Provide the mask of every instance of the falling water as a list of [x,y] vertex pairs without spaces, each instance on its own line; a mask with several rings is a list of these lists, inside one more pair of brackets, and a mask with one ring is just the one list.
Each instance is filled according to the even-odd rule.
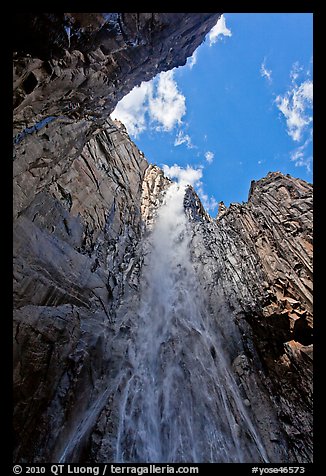
[[167,191],[164,204],[160,208],[155,228],[147,243],[150,248],[142,277],[143,284],[137,330],[129,344],[128,353],[129,368],[120,401],[118,430],[116,439],[115,462],[254,462],[267,461],[267,456],[244,405],[230,367],[223,353],[222,341],[203,302],[201,291],[192,266],[190,254],[190,232],[183,205],[185,187],[174,183]]

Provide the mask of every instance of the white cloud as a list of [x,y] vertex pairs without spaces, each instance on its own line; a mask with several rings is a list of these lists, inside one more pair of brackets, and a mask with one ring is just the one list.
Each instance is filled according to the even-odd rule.
[[171,131],[175,125],[182,123],[182,118],[186,112],[185,96],[178,90],[178,86],[174,79],[174,70],[161,73],[150,82],[143,82],[140,86],[135,88],[119,102],[111,115],[112,118],[120,120],[126,127],[129,134],[135,137],[148,128],[150,123],[157,130]]
[[214,157],[214,153],[210,151],[207,151],[205,154],[205,158],[208,163],[211,164],[213,161]]
[[313,101],[313,82],[310,80],[308,80],[301,84],[299,90],[301,96],[306,99],[312,103]]
[[224,15],[222,15],[219,19],[216,24],[209,33],[208,38],[209,36],[209,46],[211,46],[217,42],[219,36],[232,36],[232,34],[231,30],[227,28]]
[[202,167],[196,169],[188,165],[184,169],[176,164],[174,165],[170,167],[166,165],[163,165],[163,170],[165,175],[172,179],[175,178],[180,184],[187,185],[192,185],[196,190],[199,196],[204,207],[208,211],[213,211],[218,206],[218,202],[216,200],[213,196],[209,197],[204,191],[203,186],[203,182],[199,179],[201,179],[203,174]]
[[312,117],[313,87],[313,82],[310,80],[306,80],[298,86],[294,81],[293,84],[293,88],[286,92],[284,96],[278,95],[275,101],[278,108],[286,118],[287,130],[288,133],[293,140],[299,142],[302,138],[303,132],[312,121]]
[[188,66],[191,70],[196,63],[197,63],[198,55],[198,49],[196,49],[191,57],[188,58],[187,63]]
[[115,109],[111,114],[112,118],[120,120],[126,127],[129,134],[136,137],[147,128],[145,115],[149,106],[147,106],[149,98],[152,94],[153,87],[152,82],[142,82],[140,86],[135,88],[118,103]]
[[295,162],[296,167],[300,166],[304,166],[309,174],[312,170],[312,167],[313,157],[311,156],[306,157],[304,153],[297,149],[295,151],[291,153],[291,160]]
[[295,166],[302,166],[306,167],[308,173],[312,172],[311,166],[312,168],[313,157],[311,156],[306,157],[306,150],[307,146],[311,143],[312,139],[312,133],[311,133],[309,138],[306,140],[304,144],[298,147],[293,151],[291,152],[290,157],[291,161],[295,161]]
[[300,74],[303,70],[303,68],[304,67],[300,66],[299,62],[295,62],[292,67],[290,74],[290,76],[292,83],[296,83],[296,81],[298,78]]
[[174,178],[178,180],[179,183],[186,185],[190,185],[195,186],[200,180],[202,176],[202,168],[196,169],[188,165],[184,169],[176,164],[170,167],[164,164],[163,167],[163,171],[165,175],[172,179]]
[[266,66],[266,60],[264,57],[264,60],[261,66],[260,71],[261,76],[266,78],[269,83],[273,82],[272,81],[272,70],[268,70]]
[[204,191],[202,182],[200,181],[197,185],[197,192],[205,209],[210,212],[213,212],[216,207],[218,206],[218,202],[216,200],[214,196],[209,197]]
[[192,144],[191,137],[187,134],[183,134],[185,133],[181,130],[180,130],[177,135],[174,142],[174,146],[178,146],[184,144],[186,144],[186,147],[189,149],[195,148],[196,147]]
[[174,79],[174,73],[173,70],[160,73],[155,95],[149,98],[149,111],[151,119],[158,123],[157,129],[162,129],[169,132],[176,124],[181,124],[181,119],[186,112],[185,98],[179,91],[176,83]]

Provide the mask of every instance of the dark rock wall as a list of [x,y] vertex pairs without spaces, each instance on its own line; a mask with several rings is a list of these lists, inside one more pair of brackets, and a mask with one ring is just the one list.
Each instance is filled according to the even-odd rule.
[[[15,404],[14,427],[17,438],[15,457],[20,461],[54,461],[58,459],[81,417],[103,392],[103,378],[112,366],[109,337],[121,297],[135,293],[141,258],[135,253],[142,228],[141,210],[142,185],[147,163],[143,156],[127,137],[123,127],[107,119],[120,98],[143,80],[150,80],[156,73],[184,63],[217,20],[220,14],[159,14],[151,13],[127,14],[32,13],[18,12],[15,19],[14,54],[14,160],[13,168],[14,206],[14,386]],[[101,407],[98,402],[98,409],[92,409],[94,419]]]
[[[291,461],[310,461],[312,457],[312,335],[313,327],[312,312],[312,184],[275,172],[252,184],[247,204],[232,204],[217,216],[216,220],[207,220],[207,216],[193,200],[188,213],[194,227],[193,256],[199,279],[205,287],[208,300],[224,334],[229,337],[230,346],[229,352],[234,361],[234,368],[240,379],[244,392],[251,404],[257,423],[273,445],[279,443],[284,436],[289,445],[287,458]],[[278,421],[277,426],[266,410],[272,402]],[[236,323],[240,333],[237,337],[231,330],[231,320]],[[265,394],[269,395],[269,402],[266,407]],[[229,309],[225,319],[224,305]],[[236,341],[238,337],[241,341],[241,345]]]
[[[15,461],[28,462],[103,461],[110,448],[110,434],[114,432],[117,415],[112,414],[112,383],[118,371],[139,300],[139,278],[142,265],[141,238],[150,232],[163,192],[170,183],[159,168],[148,164],[143,155],[129,139],[122,124],[106,119],[119,99],[136,85],[159,72],[184,63],[217,20],[218,14],[53,14],[18,14],[14,61],[14,391],[15,401],[14,428],[16,436]],[[199,281],[205,290],[205,297],[217,327],[224,335],[238,381],[272,461],[311,461],[312,258],[312,186],[302,181],[275,172],[252,185],[247,204],[233,204],[214,220],[207,215],[194,191],[189,187],[185,199],[185,208],[192,226],[192,254]]]
[[69,168],[72,162],[81,152],[84,146],[113,110],[118,101],[135,86],[150,79],[158,73],[179,65],[183,65],[218,19],[220,14],[202,13],[134,13],[96,14],[18,13],[16,20],[14,51],[14,208],[15,215],[28,206],[35,195]]
[[113,124],[108,122],[107,127],[88,143],[68,171],[49,187],[36,195],[30,206],[19,215],[14,225],[14,271],[15,374],[14,378],[16,407],[15,414],[15,428],[19,436],[17,455],[20,460],[55,460],[58,434],[60,442],[71,431],[70,427],[96,398],[103,385],[102,378],[108,371],[109,362],[108,341],[120,297],[133,291],[133,282],[138,271],[139,259],[135,257],[135,250],[140,237],[142,180],[148,164],[129,138]]

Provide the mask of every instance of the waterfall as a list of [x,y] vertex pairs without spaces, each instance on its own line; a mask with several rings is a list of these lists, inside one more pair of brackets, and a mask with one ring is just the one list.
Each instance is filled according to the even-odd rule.
[[223,348],[223,341],[211,316],[207,311],[191,260],[190,249],[191,233],[183,204],[185,189],[183,184],[173,184],[166,193],[165,200],[159,211],[154,230],[146,241],[147,251],[143,269],[141,298],[137,318],[137,329],[130,340],[127,355],[129,364],[119,404],[119,423],[116,437],[115,462],[256,462],[267,461],[267,456],[245,406]]

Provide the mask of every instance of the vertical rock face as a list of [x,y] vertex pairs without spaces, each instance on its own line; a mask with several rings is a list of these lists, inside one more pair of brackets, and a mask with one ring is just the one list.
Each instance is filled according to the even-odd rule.
[[[312,456],[312,220],[312,185],[277,172],[252,183],[247,204],[233,204],[219,213],[215,221],[207,220],[200,207],[198,199],[189,206],[188,214],[194,226],[193,249],[193,258],[200,280],[205,288],[212,308],[216,313],[221,306],[228,306],[228,314],[223,325],[225,335],[234,336],[230,341],[230,352],[234,359],[234,369],[240,380],[262,432],[267,431],[272,445],[277,445],[284,434],[289,445],[289,460],[300,461],[310,461]],[[266,393],[276,412],[278,422],[276,427],[269,425],[264,397]],[[237,348],[236,337],[229,327],[232,320],[236,323],[240,333],[243,349]]]
[[[119,417],[116,406],[125,382],[117,383],[130,338],[137,329],[137,311],[140,298],[140,279],[144,256],[141,239],[151,233],[164,193],[171,183],[159,168],[148,164],[142,154],[130,140],[120,124],[107,121],[106,128],[90,141],[68,171],[44,193],[40,193],[15,223],[15,382],[16,407],[15,426],[18,436],[16,454],[19,461],[103,461],[114,456],[114,445]],[[273,172],[252,186],[248,202],[243,205],[233,204],[214,220],[207,215],[193,189],[189,187],[185,196],[184,205],[191,229],[191,252],[198,283],[202,290],[210,318],[223,337],[244,402],[248,405],[271,461],[311,461],[311,363],[312,359],[311,258],[311,223],[312,189],[309,183]]]
[[106,382],[101,381],[110,369],[110,339],[118,305],[122,297],[134,294],[141,258],[136,251],[142,227],[141,210],[142,182],[148,164],[142,155],[121,129],[111,122],[107,122],[107,127],[86,145],[78,159],[73,162],[72,167],[47,189],[37,194],[31,204],[14,222],[14,303],[16,310],[14,314],[15,330],[15,395],[17,400],[15,423],[18,437],[17,456],[23,460],[55,460],[64,434],[69,437],[73,425],[95,399]]
[[[218,14],[28,14],[24,20],[16,18],[22,35],[15,40],[14,241],[14,426],[16,437],[15,462],[106,461],[113,457],[118,436],[121,400],[128,377],[128,347],[138,329],[142,279],[147,263],[147,248],[165,192],[172,184],[158,167],[150,165],[128,136],[123,125],[106,118],[118,100],[136,84],[160,71],[184,62],[218,18]],[[222,206],[215,221],[207,214],[193,189],[188,187],[183,201],[188,223],[190,253],[198,285],[211,327],[219,333],[241,397],[271,462],[307,462],[312,458],[312,185],[277,172],[270,175],[252,184],[247,203]],[[210,358],[215,359],[217,351],[210,349]]]
[[[14,456],[21,461],[48,461],[60,458],[81,417],[91,407],[92,413],[85,432],[89,432],[102,406],[104,376],[113,371],[110,333],[115,336],[114,321],[123,296],[131,300],[135,293],[142,256],[136,252],[142,229],[142,191],[144,175],[148,165],[143,156],[127,137],[122,127],[106,119],[119,99],[142,81],[151,79],[156,73],[184,63],[217,20],[220,14],[198,13],[193,14],[117,13],[109,14],[49,13],[32,13],[18,12],[15,17],[14,68],[14,336],[15,431],[18,439]],[[84,442],[87,435],[80,438]]]

